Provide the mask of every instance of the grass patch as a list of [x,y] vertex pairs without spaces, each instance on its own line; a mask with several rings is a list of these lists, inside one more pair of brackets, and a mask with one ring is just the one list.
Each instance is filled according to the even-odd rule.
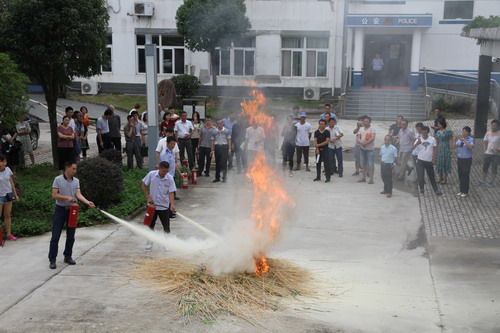
[[89,103],[106,106],[110,104],[114,105],[115,108],[129,111],[129,110],[133,109],[135,104],[140,103],[142,111],[146,110],[147,101],[145,95],[135,95],[113,94],[84,95],[73,93],[67,95],[67,98],[73,100],[78,101],[84,103]]
[[[18,184],[21,201],[13,204],[12,219],[12,233],[17,236],[21,237],[38,235],[50,231],[52,223],[52,217],[54,210],[55,201],[51,198],[51,191],[54,178],[60,173],[56,170],[54,170],[52,164],[45,163],[22,169],[19,170],[15,177]],[[141,189],[141,180],[147,174],[148,170],[142,169],[134,169],[129,171],[124,168],[124,190],[122,191],[119,203],[108,208],[107,211],[112,214],[122,218],[129,216],[145,205],[145,199]],[[78,222],[78,226],[90,226],[109,223],[109,219],[102,215],[98,210],[91,209],[84,205],[80,205]],[[99,206],[98,202],[94,203]]]

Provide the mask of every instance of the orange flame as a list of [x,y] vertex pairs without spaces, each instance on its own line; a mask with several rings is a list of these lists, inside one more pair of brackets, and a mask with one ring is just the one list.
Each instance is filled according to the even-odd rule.
[[[266,159],[263,152],[259,152],[256,156],[246,176],[252,181],[253,187],[252,217],[256,222],[256,231],[262,235],[263,242],[260,246],[258,254],[255,257],[255,275],[263,275],[269,271],[269,266],[265,257],[265,252],[269,245],[273,243],[277,234],[279,233],[285,209],[294,205],[293,200],[288,196],[287,192],[283,189],[281,180],[273,169],[267,166]],[[251,90],[251,94],[254,98],[241,103],[243,110],[242,114],[248,118],[251,124],[257,124],[265,128],[271,126],[273,118],[266,114],[265,107],[266,100],[263,94],[256,88]]]
[[254,97],[253,99],[244,100],[240,105],[242,106],[242,115],[248,118],[250,125],[257,123],[260,127],[261,125],[266,131],[272,124],[273,118],[266,113],[266,103],[267,101],[265,97],[259,90],[255,88],[250,91],[250,95]]
[[255,258],[255,274],[259,276],[262,276],[269,271],[269,264],[268,266],[267,260],[263,254],[260,258]]

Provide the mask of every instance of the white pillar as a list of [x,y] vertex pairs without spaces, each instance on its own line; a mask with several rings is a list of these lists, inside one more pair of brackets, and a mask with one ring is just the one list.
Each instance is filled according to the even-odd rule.
[[354,38],[354,45],[353,68],[353,89],[361,89],[362,85],[362,74],[364,50],[363,51],[364,45],[364,29],[360,28],[356,28]]
[[354,71],[361,71],[363,66],[363,58],[364,36],[364,29],[360,28],[356,28],[354,32],[354,48],[353,67]]
[[420,63],[421,43],[422,31],[417,29],[413,31],[412,45],[411,60],[411,73],[418,72],[420,68]]
[[412,41],[411,62],[411,71],[409,80],[410,84],[410,90],[417,90],[419,85],[419,73],[420,65],[421,43],[422,31],[418,29],[413,31]]
[[353,59],[352,48],[353,50],[353,29],[349,28],[347,30],[347,41],[346,60],[347,58],[346,65],[348,67],[352,67]]

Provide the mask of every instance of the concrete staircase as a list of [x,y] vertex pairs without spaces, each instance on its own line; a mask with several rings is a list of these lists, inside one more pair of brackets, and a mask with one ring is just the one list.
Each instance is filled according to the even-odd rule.
[[362,115],[368,115],[374,120],[394,120],[399,114],[410,120],[423,120],[428,119],[425,110],[425,98],[423,90],[412,91],[408,90],[374,89],[351,90],[346,93],[345,118],[350,119],[356,119]]

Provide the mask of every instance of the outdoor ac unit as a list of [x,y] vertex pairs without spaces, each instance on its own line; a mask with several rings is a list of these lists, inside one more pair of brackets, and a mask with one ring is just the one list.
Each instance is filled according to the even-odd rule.
[[96,95],[98,92],[98,83],[94,81],[84,81],[86,82],[81,82],[81,94],[94,95]]
[[320,98],[320,88],[304,88],[303,95],[303,99],[306,100],[319,100]]
[[138,2],[134,3],[134,14],[138,16],[153,16],[154,12],[154,4],[151,2]]

